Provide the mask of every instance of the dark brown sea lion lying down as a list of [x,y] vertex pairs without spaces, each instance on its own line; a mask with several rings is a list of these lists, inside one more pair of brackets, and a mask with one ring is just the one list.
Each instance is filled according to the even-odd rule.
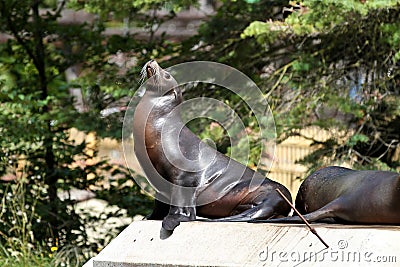
[[[313,222],[326,219],[333,219],[337,222],[344,223],[371,224],[400,224],[400,175],[396,172],[368,170],[362,171],[353,170],[341,167],[332,166],[320,169],[307,177],[301,185],[296,197],[295,206],[308,222]],[[264,222],[289,222],[302,223],[302,220],[297,216],[278,219],[267,220]]]

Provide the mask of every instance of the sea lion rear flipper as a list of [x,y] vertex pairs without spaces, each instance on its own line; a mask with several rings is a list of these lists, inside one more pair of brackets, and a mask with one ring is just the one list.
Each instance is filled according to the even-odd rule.
[[[338,208],[336,201],[334,201],[329,203],[323,207],[317,210],[307,214],[303,215],[304,219],[308,221],[309,222],[314,222],[326,219],[331,219],[337,217],[336,212]],[[259,223],[263,222],[270,223],[304,223],[302,219],[298,216],[291,216],[293,217],[288,217],[272,219],[262,220],[252,220],[251,222]]]
[[[246,222],[256,220],[270,219],[280,215],[287,215],[290,210],[290,206],[284,202],[277,192],[273,194],[275,195],[271,195],[260,202],[255,206],[235,215],[214,220],[212,221],[231,221]],[[239,205],[236,210],[240,210]]]
[[275,215],[274,214],[274,210],[273,208],[268,206],[259,205],[255,207],[254,207],[243,212],[239,214],[227,217],[216,219],[211,220],[211,221],[230,222],[244,222],[249,221],[256,220],[256,218],[270,218]]
[[[221,218],[215,219],[200,219],[200,221],[222,222],[272,222],[275,220],[280,221],[278,220],[283,219],[294,218],[292,217],[286,217],[278,219],[274,219],[276,216],[273,209],[271,208],[265,207],[262,209],[258,206],[251,209],[245,211],[239,214]],[[263,213],[263,217],[259,217],[261,213]]]

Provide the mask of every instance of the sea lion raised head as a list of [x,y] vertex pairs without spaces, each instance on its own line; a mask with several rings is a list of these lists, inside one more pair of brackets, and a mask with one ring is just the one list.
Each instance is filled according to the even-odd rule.
[[181,90],[177,82],[174,78],[168,71],[161,68],[155,60],[151,60],[145,64],[141,72],[142,80],[147,78],[146,85],[146,90],[155,93],[159,96],[161,96],[173,93],[178,98],[182,101],[182,95]]

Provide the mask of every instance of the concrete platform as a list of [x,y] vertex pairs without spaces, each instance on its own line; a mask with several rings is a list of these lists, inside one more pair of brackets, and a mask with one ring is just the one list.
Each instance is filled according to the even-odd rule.
[[339,266],[400,266],[400,226],[367,226],[320,224],[312,224],[318,233],[330,247],[326,248],[304,225],[294,224],[287,224],[200,222],[192,222],[182,223],[167,239],[160,231],[162,222],[154,221],[137,221],[130,225],[93,259],[84,265],[84,267],[97,267],[166,266]]

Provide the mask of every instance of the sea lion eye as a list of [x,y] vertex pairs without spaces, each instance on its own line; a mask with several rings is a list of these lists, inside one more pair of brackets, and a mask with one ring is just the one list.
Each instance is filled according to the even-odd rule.
[[166,79],[170,79],[171,77],[171,75],[170,74],[166,72],[164,76],[165,76]]

